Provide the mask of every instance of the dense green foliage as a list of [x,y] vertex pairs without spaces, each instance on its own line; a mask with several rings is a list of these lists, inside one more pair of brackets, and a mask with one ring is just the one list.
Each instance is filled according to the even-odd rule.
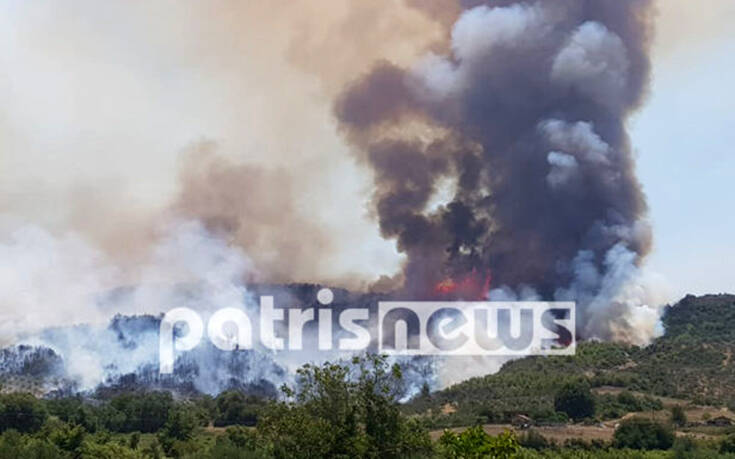
[[554,399],[554,404],[555,410],[567,414],[571,419],[578,420],[585,418],[590,417],[594,414],[595,402],[591,392],[590,387],[586,380],[579,380],[566,383],[557,392]]
[[[118,394],[108,400],[86,400],[75,398],[41,401],[29,394],[2,395],[0,410],[5,429],[16,429],[32,435],[22,435],[14,430],[7,432],[0,443],[0,459],[20,457],[67,458],[135,458],[139,457],[244,458],[260,457],[293,458],[333,457],[354,458],[428,457],[434,455],[434,446],[424,425],[416,419],[406,417],[399,410],[398,396],[402,393],[402,373],[397,365],[388,365],[385,357],[370,355],[349,362],[327,363],[321,366],[306,365],[299,370],[295,388],[284,388],[285,400],[269,401],[246,396],[237,392],[227,392],[214,399],[207,397],[176,402],[170,393],[160,392]],[[216,424],[240,424],[230,427],[223,433],[207,432],[206,425]]]
[[155,432],[162,428],[166,422],[173,405],[173,398],[169,392],[154,392],[138,394],[123,394],[112,399],[101,414],[101,422],[107,429],[122,432],[130,432],[137,431],[146,433]]
[[10,429],[14,429],[21,432],[35,432],[42,426],[47,417],[47,412],[45,408],[33,395],[25,393],[13,393],[0,395],[0,432]]
[[622,417],[628,413],[660,410],[664,407],[660,400],[647,395],[643,396],[637,396],[628,391],[624,390],[616,395],[608,394],[603,394],[595,396],[595,411],[602,420],[614,419]]
[[439,451],[441,456],[450,459],[480,459],[485,458],[510,459],[518,456],[521,447],[513,434],[509,432],[504,433],[494,437],[487,434],[480,426],[469,428],[458,434],[451,431],[445,431],[439,440]]
[[[174,401],[163,426],[155,433],[109,431],[102,426],[94,433],[74,421],[66,421],[53,414],[45,417],[41,427],[21,433],[12,428],[0,435],[0,458],[89,459],[95,458],[124,459],[156,458],[239,459],[293,457],[397,457],[472,458],[489,457],[512,458],[639,458],[643,459],[710,458],[735,458],[735,441],[731,436],[719,441],[696,441],[687,437],[673,441],[671,428],[642,417],[621,422],[613,443],[569,439],[560,444],[533,430],[526,431],[518,437],[508,432],[495,436],[488,435],[480,426],[458,431],[447,431],[432,443],[423,424],[416,418],[408,418],[400,414],[391,395],[396,384],[400,383],[399,373],[379,360],[360,360],[357,364],[336,364],[305,368],[299,386],[287,391],[291,397],[288,401],[264,404],[256,427],[231,426],[224,430],[213,430],[202,427],[199,402]],[[24,394],[24,406],[29,400],[41,413],[57,411],[63,406],[72,414],[82,408],[88,409],[92,417],[110,410],[106,405],[89,406],[77,399],[55,400],[36,400]],[[667,451],[650,451],[651,448],[672,448]],[[130,394],[147,399],[148,394]],[[368,424],[366,414],[375,417]],[[210,423],[217,415],[216,410],[210,417]]]
[[722,441],[720,445],[720,452],[723,453],[735,453],[735,434],[731,434]]
[[615,446],[619,448],[642,449],[646,450],[655,449],[668,449],[673,445],[674,439],[674,433],[670,426],[665,425],[644,417],[634,417],[623,421],[616,430],[614,436],[614,440]]
[[216,415],[214,421],[214,426],[242,425],[251,426],[256,424],[259,412],[264,407],[264,401],[258,397],[245,395],[241,392],[232,390],[224,392],[218,395],[215,400],[216,408]]
[[298,386],[294,389],[284,389],[290,400],[276,404],[264,414],[256,429],[275,457],[289,458],[296,457],[402,457],[415,454],[430,454],[432,447],[427,430],[418,423],[405,417],[400,413],[397,398],[401,391],[402,376],[398,365],[389,366],[384,357],[372,355],[363,358],[356,358],[350,364],[330,363],[320,366],[305,365],[298,372]]

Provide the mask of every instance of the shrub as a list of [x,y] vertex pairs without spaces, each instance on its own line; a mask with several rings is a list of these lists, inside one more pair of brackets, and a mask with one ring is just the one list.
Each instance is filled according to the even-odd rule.
[[519,444],[525,448],[528,448],[538,450],[542,450],[548,448],[552,445],[547,438],[532,428],[518,438]]
[[140,441],[140,434],[139,432],[135,432],[131,434],[129,441],[129,445],[130,449],[136,450],[138,448]]
[[719,448],[720,453],[735,453],[735,434],[731,434],[721,441]]
[[257,421],[258,413],[263,405],[262,401],[255,397],[248,397],[244,394],[238,391],[227,391],[222,393],[215,399],[216,409],[216,416],[214,420],[214,425],[218,426],[239,425],[254,426]]
[[111,442],[102,444],[86,441],[81,448],[81,457],[85,459],[89,458],[100,459],[142,459],[143,457],[140,453],[121,445]]
[[673,431],[670,427],[647,418],[636,417],[622,421],[614,433],[614,443],[616,447],[621,448],[641,449],[645,450],[656,449],[667,449],[672,446],[674,439]]
[[48,442],[22,435],[18,432],[14,430],[8,430],[0,436],[0,458],[29,458],[60,459],[66,457],[63,452],[54,445]]
[[[265,454],[256,450],[246,449],[236,445],[227,439],[221,437],[216,440],[215,444],[211,449],[207,458],[218,459],[259,459],[267,457]],[[195,457],[202,457],[201,454]]]
[[693,438],[687,436],[679,437],[675,439],[672,449],[674,454],[675,459],[691,456],[691,453],[697,449],[697,446]]
[[587,417],[591,417],[594,413],[595,403],[588,383],[584,380],[580,380],[565,384],[557,393],[554,400],[554,404],[556,411],[565,413],[571,418],[577,420]]
[[195,414],[183,407],[179,407],[171,411],[166,422],[157,435],[164,451],[168,454],[172,454],[176,457],[180,456],[183,451],[188,451],[186,444],[192,439],[198,427],[198,421]]
[[516,438],[513,433],[509,432],[502,433],[497,436],[490,436],[483,430],[481,426],[475,426],[464,431],[458,434],[451,431],[445,431],[439,440],[440,453],[442,457],[449,459],[477,459],[484,458],[507,459],[516,457],[520,450],[520,446]]
[[168,419],[170,411],[174,408],[174,401],[170,392],[150,392],[148,393],[128,393],[114,397],[100,412],[101,421],[105,428],[115,432],[132,432],[137,431],[145,433],[152,433],[158,431]]
[[42,428],[42,435],[59,448],[65,451],[77,453],[78,452],[86,436],[86,432],[82,426],[76,425],[70,425],[56,419],[56,422],[49,422]]
[[682,426],[686,425],[687,421],[687,417],[685,411],[681,405],[675,405],[671,407],[671,418],[673,423],[678,426]]

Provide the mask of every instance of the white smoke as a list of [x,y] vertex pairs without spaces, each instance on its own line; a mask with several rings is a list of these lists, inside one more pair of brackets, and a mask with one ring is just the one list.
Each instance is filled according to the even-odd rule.
[[213,311],[220,308],[241,306],[248,295],[244,282],[256,276],[257,271],[252,262],[241,248],[229,245],[222,239],[211,234],[197,221],[183,221],[171,225],[154,248],[149,263],[141,268],[140,275],[131,303],[127,305],[115,305],[116,312],[135,313],[155,313],[164,312],[175,307],[183,306],[179,286],[195,286],[200,293],[196,304],[197,310]]
[[553,151],[548,153],[547,160],[551,166],[551,170],[547,176],[547,181],[552,188],[558,187],[569,181],[575,175],[578,168],[578,164],[574,156],[561,152]]
[[466,80],[476,66],[481,65],[492,55],[494,50],[503,48],[518,49],[543,39],[544,34],[550,30],[546,12],[539,4],[529,5],[514,4],[508,7],[490,8],[486,6],[480,6],[464,11],[453,27],[451,37],[451,46],[458,63],[444,57],[429,52],[415,67],[413,74],[418,83],[416,90],[420,96],[434,102],[454,96],[458,92],[466,89],[469,82]]
[[539,128],[546,137],[552,147],[569,154],[578,155],[589,162],[605,164],[609,163],[610,147],[594,131],[592,123],[583,121],[579,121],[574,123],[569,123],[556,119],[544,120],[539,124]]
[[630,65],[626,53],[625,47],[619,36],[609,30],[602,24],[592,21],[588,21],[579,26],[556,56],[552,68],[552,79],[559,84],[568,86],[577,90],[604,105],[620,103],[627,83],[627,76]]
[[21,228],[12,233],[7,241],[0,243],[0,345],[10,344],[19,336],[35,332],[52,325],[71,325],[79,322],[98,323],[106,320],[104,312],[95,302],[98,294],[114,286],[119,272],[106,261],[101,253],[73,234],[55,236],[39,227],[30,225]]
[[591,339],[619,340],[641,345],[647,344],[652,338],[660,335],[662,328],[659,320],[662,306],[668,296],[666,283],[660,276],[637,266],[635,253],[620,243],[610,249],[605,256],[604,265],[604,274],[599,271],[593,260],[594,254],[590,251],[581,251],[573,261],[574,271],[574,279],[569,287],[558,289],[554,298],[560,301],[577,301],[578,306],[577,325],[584,325],[583,334]]
[[[100,252],[78,237],[70,234],[56,236],[37,226],[24,227],[13,233],[7,242],[0,244],[0,328],[0,341],[4,346],[21,342],[50,347],[64,357],[67,373],[85,388],[94,387],[112,372],[119,374],[133,372],[142,365],[157,363],[158,329],[144,329],[135,336],[135,346],[125,346],[107,326],[113,316],[119,314],[159,314],[175,307],[190,306],[203,313],[226,307],[252,308],[254,304],[244,284],[255,268],[243,251],[210,234],[198,221],[180,221],[164,228],[147,262],[134,273],[113,265]],[[127,285],[131,278],[136,280],[134,285]]]

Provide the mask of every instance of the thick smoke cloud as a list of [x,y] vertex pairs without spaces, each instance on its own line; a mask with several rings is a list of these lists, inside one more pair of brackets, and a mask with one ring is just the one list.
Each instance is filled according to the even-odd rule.
[[[350,86],[336,102],[336,115],[362,161],[372,167],[376,187],[373,203],[383,236],[395,239],[407,257],[404,287],[413,294],[431,292],[431,286],[448,277],[456,279],[477,272],[489,275],[496,290],[490,293],[530,291],[544,299],[572,299],[579,302],[579,328],[585,338],[646,340],[651,335],[654,321],[641,319],[656,312],[643,313],[647,292],[621,298],[620,293],[640,276],[639,266],[650,247],[650,230],[645,220],[646,202],[634,172],[634,161],[625,127],[626,116],[642,102],[649,76],[650,2],[613,2],[581,0],[570,2],[518,2],[514,1],[466,2],[464,10],[452,27],[450,49],[446,54],[430,53],[414,67],[406,68],[383,62]],[[457,185],[450,198],[438,207],[426,206],[447,176]]]
[[[115,342],[88,338],[112,334],[38,335],[46,328],[88,323],[104,329],[113,314],[157,314],[178,303],[205,310],[236,303],[249,308],[247,281],[306,281],[388,292],[401,286],[414,298],[431,295],[435,284],[450,277],[474,288],[492,276],[491,299],[576,299],[583,307],[583,336],[645,341],[656,327],[656,286],[640,266],[650,244],[643,196],[635,178],[624,119],[643,100],[648,76],[649,2],[570,1],[550,2],[419,0],[296,1],[273,5],[253,2],[91,4],[84,1],[55,4],[8,3],[0,17],[0,59],[6,72],[0,79],[0,176],[0,346],[23,342],[52,346],[75,364],[69,370],[86,388],[111,375],[103,367],[112,355],[118,374],[152,361],[148,352],[126,360]],[[439,368],[452,379],[464,374],[459,359]],[[364,211],[365,197],[372,194],[370,210],[387,242],[381,239]],[[200,381],[203,390],[221,387],[217,379]],[[265,366],[260,374],[281,378]],[[336,120],[329,116],[336,99]],[[394,270],[406,258],[402,273]]]
[[[408,65],[444,32],[428,15],[397,0],[278,1],[278,7],[266,3],[233,1],[94,4],[84,0],[73,0],[64,5],[8,2],[0,6],[0,97],[0,240],[5,241],[21,226],[32,223],[55,235],[72,232],[128,271],[135,271],[157,242],[156,230],[181,214],[198,219],[201,208],[184,202],[206,179],[191,180],[190,150],[200,147],[202,138],[213,143],[209,168],[249,167],[262,179],[268,176],[267,188],[256,194],[234,196],[230,184],[207,184],[211,197],[253,201],[249,207],[217,203],[200,213],[210,227],[215,209],[223,209],[222,220],[248,222],[249,228],[227,237],[257,261],[260,276],[274,280],[325,281],[357,289],[370,284],[385,272],[394,273],[400,260],[391,243],[381,239],[363,204],[370,180],[350,159],[330,113],[333,95],[380,57]],[[282,205],[281,217],[258,223],[257,202]],[[293,222],[308,219],[308,231],[294,230]],[[251,191],[248,179],[239,183]],[[382,37],[391,42],[375,46]]]

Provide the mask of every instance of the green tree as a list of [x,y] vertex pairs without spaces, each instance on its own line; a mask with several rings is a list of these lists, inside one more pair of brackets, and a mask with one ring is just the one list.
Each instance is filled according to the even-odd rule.
[[650,419],[641,417],[634,417],[621,422],[614,434],[614,445],[619,448],[625,448],[649,450],[654,449],[668,449],[672,446],[674,439],[674,435],[673,431],[670,427]]
[[255,397],[249,397],[241,392],[232,390],[224,392],[217,396],[215,400],[216,410],[216,416],[214,422],[215,426],[241,425],[252,426],[256,424],[259,410],[262,406],[262,402]]
[[170,455],[179,456],[175,452],[185,449],[179,444],[188,442],[191,440],[199,427],[198,421],[194,413],[184,407],[178,407],[170,411],[167,421],[158,433],[157,436],[165,452]]
[[18,431],[10,429],[4,432],[0,437],[0,458],[15,458],[62,459],[69,458],[66,454],[50,442],[20,434]]
[[595,404],[594,398],[591,392],[589,384],[586,380],[577,380],[563,385],[556,394],[554,400],[554,406],[557,411],[565,413],[572,419],[577,420],[592,416],[594,414]]
[[227,428],[223,437],[239,448],[253,450],[257,449],[257,437],[254,430],[239,426],[233,426]]
[[162,449],[160,443],[157,438],[153,438],[151,442],[143,451],[145,457],[155,459],[162,459],[163,455]]
[[641,403],[630,391],[624,390],[618,394],[616,398],[618,403],[624,407],[626,411],[641,411]]
[[120,395],[112,399],[104,411],[103,422],[108,429],[119,432],[128,432],[139,431],[145,433],[152,433],[158,431],[168,419],[169,413],[174,408],[174,401],[170,392],[160,392],[136,393],[129,393]]
[[415,420],[408,420],[399,411],[398,398],[402,391],[402,374],[398,365],[389,365],[385,356],[367,355],[347,362],[327,363],[320,366],[306,365],[298,370],[296,388],[283,388],[290,401],[275,404],[265,411],[258,422],[257,431],[276,457],[404,457],[408,455],[428,455],[431,451],[431,443],[425,427]]
[[62,421],[50,419],[43,427],[41,433],[43,437],[48,439],[52,443],[62,450],[72,453],[78,453],[82,445],[86,435],[85,429],[79,425],[71,425]]
[[130,437],[129,441],[129,445],[130,449],[135,450],[137,449],[140,442],[140,433],[138,432],[133,432]]
[[13,393],[0,395],[0,432],[10,429],[14,429],[20,432],[34,432],[40,429],[47,418],[48,414],[45,408],[32,394],[26,393]]
[[359,374],[357,386],[358,406],[362,414],[365,431],[370,452],[377,457],[392,457],[400,454],[401,444],[401,424],[403,420],[400,415],[397,399],[402,387],[402,374],[399,365],[387,366],[385,358],[375,355],[368,355],[366,358],[353,360],[359,367]]
[[[271,452],[274,457],[279,459],[325,457],[334,456],[336,436],[330,425],[326,420],[313,416],[306,407],[282,403],[278,403],[266,410],[260,420],[257,427],[258,434],[266,445],[266,449]],[[360,457],[359,451],[352,449],[353,457]],[[344,450],[346,445],[342,445]]]
[[675,405],[671,407],[671,415],[672,423],[678,426],[682,426],[686,425],[687,421],[687,417],[685,411],[681,405]]

